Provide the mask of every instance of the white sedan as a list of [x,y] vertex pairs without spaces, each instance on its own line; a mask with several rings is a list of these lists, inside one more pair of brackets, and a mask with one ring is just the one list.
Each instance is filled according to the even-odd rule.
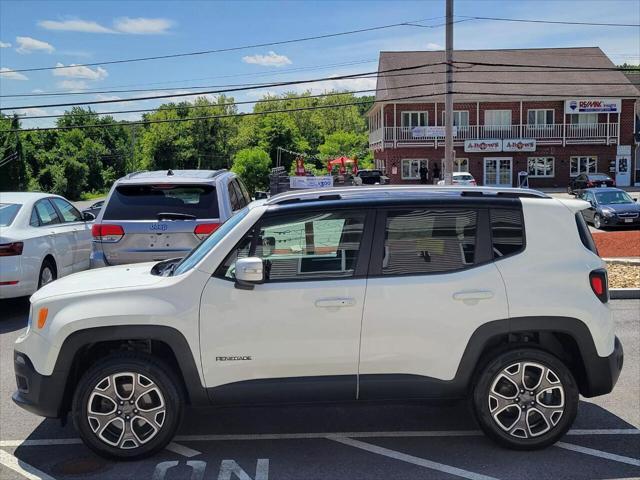
[[[476,180],[474,178],[470,173],[466,172],[452,172],[452,185],[473,186],[477,186]],[[441,180],[436,184],[440,185],[444,185],[446,181]]]
[[74,272],[88,269],[91,246],[91,216],[84,217],[76,208],[63,197],[44,193],[21,193],[1,192],[0,197],[0,299],[30,295],[42,286],[58,278]]

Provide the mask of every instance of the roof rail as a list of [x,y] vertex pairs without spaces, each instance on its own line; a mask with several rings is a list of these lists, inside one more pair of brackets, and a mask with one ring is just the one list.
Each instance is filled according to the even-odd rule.
[[322,189],[314,189],[299,191],[291,191],[275,195],[266,201],[265,205],[291,204],[289,203],[330,200],[337,200],[351,198],[362,198],[410,196],[415,197],[434,197],[442,195],[452,195],[476,197],[529,198],[552,198],[542,192],[528,189],[512,188],[478,187],[450,186],[360,186],[356,187],[338,187]]
[[220,169],[212,172],[211,173],[208,178],[212,178],[227,172],[229,171],[226,169]]
[[133,177],[139,174],[147,172],[149,170],[141,170],[133,172],[132,172],[126,175],[125,176],[124,178],[128,179]]

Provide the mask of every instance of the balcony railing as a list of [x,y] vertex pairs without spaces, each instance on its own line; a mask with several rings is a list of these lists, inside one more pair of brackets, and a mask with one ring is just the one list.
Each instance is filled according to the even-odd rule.
[[[498,139],[527,138],[539,140],[606,140],[617,137],[618,123],[598,123],[596,124],[560,124],[538,125],[482,125],[460,126],[456,127],[457,131],[454,140],[480,139]],[[372,131],[369,136],[371,145],[384,142],[414,143],[422,143],[438,141],[444,141],[444,137],[428,136],[426,131],[427,127],[420,129],[414,129],[414,127],[384,127],[384,137],[382,128]]]

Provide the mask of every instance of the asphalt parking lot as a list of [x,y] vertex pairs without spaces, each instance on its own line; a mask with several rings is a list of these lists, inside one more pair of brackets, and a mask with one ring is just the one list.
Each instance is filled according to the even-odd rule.
[[640,300],[612,301],[618,334],[625,348],[625,366],[616,389],[608,396],[582,401],[575,426],[559,445],[537,452],[517,452],[501,449],[481,435],[464,403],[341,404],[210,408],[188,411],[178,436],[169,448],[152,458],[140,462],[118,463],[102,460],[81,444],[72,426],[30,415],[12,404],[10,396],[15,386],[12,362],[12,343],[24,327],[28,313],[28,303],[25,299],[0,303],[0,479],[89,479],[104,480],[127,479],[169,480],[186,479],[250,480],[311,479],[490,479],[597,479],[640,478]]

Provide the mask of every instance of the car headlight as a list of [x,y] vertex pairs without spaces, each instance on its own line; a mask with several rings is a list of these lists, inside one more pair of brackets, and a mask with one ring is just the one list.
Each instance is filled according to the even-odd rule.
[[614,215],[614,211],[610,209],[603,208],[602,210],[602,214],[607,217],[613,216]]

